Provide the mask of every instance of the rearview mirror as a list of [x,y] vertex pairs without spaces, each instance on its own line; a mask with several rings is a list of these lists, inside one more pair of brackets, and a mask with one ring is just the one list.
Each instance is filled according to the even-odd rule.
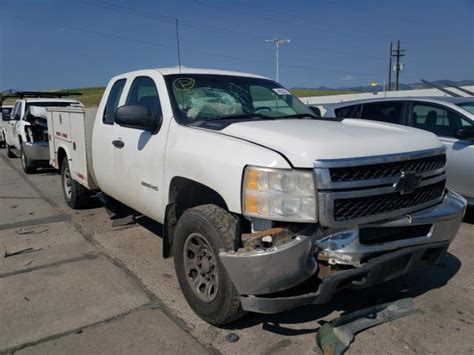
[[456,131],[455,136],[457,138],[467,140],[474,140],[474,126],[467,126],[461,128]]
[[153,117],[148,107],[141,105],[125,105],[118,108],[115,112],[115,122],[119,125],[126,127],[138,129],[151,130],[155,130],[158,126],[158,122],[157,118]]

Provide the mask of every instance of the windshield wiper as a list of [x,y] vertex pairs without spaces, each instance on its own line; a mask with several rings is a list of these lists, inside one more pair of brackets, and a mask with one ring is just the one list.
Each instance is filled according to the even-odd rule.
[[281,116],[277,118],[304,118],[308,117],[314,119],[321,118],[313,114],[309,113],[302,113],[300,114],[296,114]]
[[251,113],[247,114],[235,115],[224,116],[217,118],[211,120],[216,120],[235,119],[251,119],[255,118],[266,119],[274,119],[273,117],[258,113]]
[[195,126],[202,126],[208,124],[212,122],[230,120],[251,120],[256,119],[271,120],[275,119],[273,117],[258,113],[250,113],[252,114],[233,115],[225,116],[209,119],[199,119],[190,124],[190,125]]

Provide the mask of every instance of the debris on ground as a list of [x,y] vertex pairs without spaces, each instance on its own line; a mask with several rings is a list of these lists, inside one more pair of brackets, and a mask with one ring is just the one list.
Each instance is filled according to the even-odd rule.
[[231,333],[227,334],[225,338],[227,342],[233,343],[239,341],[240,337],[235,333]]
[[38,234],[43,233],[49,231],[49,228],[36,226],[37,227],[22,228],[16,231],[16,234],[21,235]]
[[12,252],[5,251],[4,256],[4,258],[8,258],[9,257],[18,255],[23,254],[34,252],[42,250],[42,248],[35,249],[31,247],[29,248],[23,249],[18,251]]
[[397,301],[378,305],[349,313],[323,325],[318,331],[316,335],[316,343],[325,355],[337,355],[345,353],[354,339],[355,335],[361,331],[386,322],[390,321],[415,313],[421,312],[415,305],[412,298],[405,298]]

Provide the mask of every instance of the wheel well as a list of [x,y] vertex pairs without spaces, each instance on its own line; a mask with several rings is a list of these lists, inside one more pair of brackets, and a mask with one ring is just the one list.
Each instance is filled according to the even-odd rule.
[[210,187],[190,179],[182,177],[174,177],[171,182],[169,192],[169,199],[165,214],[164,233],[163,237],[164,241],[163,246],[163,255],[165,258],[171,256],[175,228],[179,219],[185,210],[201,205],[212,204],[228,210],[227,204],[221,195]]
[[62,148],[59,148],[58,150],[57,157],[57,161],[59,169],[61,169],[62,162],[64,158],[68,158],[67,157],[66,151]]

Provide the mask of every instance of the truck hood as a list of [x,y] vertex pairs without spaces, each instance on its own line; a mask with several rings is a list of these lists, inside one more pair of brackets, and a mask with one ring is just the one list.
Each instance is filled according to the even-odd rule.
[[391,154],[437,148],[443,146],[437,137],[432,133],[413,128],[397,125],[359,119],[346,119],[341,122],[319,120],[297,119],[281,119],[281,120],[246,122],[235,123],[225,127],[221,132],[227,135],[253,142],[279,152],[285,156],[291,162],[294,167],[307,168],[312,168],[314,159],[337,159]]

